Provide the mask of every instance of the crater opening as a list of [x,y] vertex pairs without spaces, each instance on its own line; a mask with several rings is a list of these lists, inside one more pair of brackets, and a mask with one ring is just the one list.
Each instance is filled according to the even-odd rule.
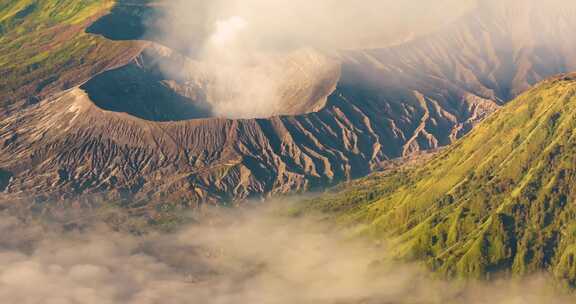
[[105,110],[126,113],[139,118],[152,121],[176,121],[207,118],[221,118],[240,119],[263,118],[282,115],[296,115],[317,112],[325,106],[329,95],[334,91],[339,79],[339,65],[328,58],[311,51],[303,51],[274,59],[275,61],[266,67],[254,66],[244,71],[230,70],[235,68],[226,66],[218,67],[198,61],[191,60],[164,47],[154,46],[145,51],[131,63],[122,67],[102,73],[81,86],[95,104]]
[[207,59],[181,45],[193,46],[203,33],[192,33],[184,38],[185,42],[163,42],[162,29],[159,25],[164,14],[162,5],[153,5],[144,0],[136,3],[119,2],[108,15],[102,17],[87,29],[88,33],[97,34],[113,40],[129,40],[144,39],[152,41],[152,45],[130,64],[98,75],[81,87],[98,107],[106,110],[126,113],[142,119],[153,121],[176,121],[209,118],[250,119],[286,115],[296,115],[319,111],[326,105],[328,97],[335,89],[340,77],[340,64],[338,60],[311,49],[302,49],[276,53],[241,54],[241,60],[226,61],[216,56]]
[[210,105],[179,93],[169,85],[169,81],[161,71],[155,60],[146,54],[142,54],[137,60],[125,66],[100,74],[89,81],[81,87],[88,95],[91,100],[99,107],[105,110],[126,113],[139,118],[152,121],[175,121],[213,117]]

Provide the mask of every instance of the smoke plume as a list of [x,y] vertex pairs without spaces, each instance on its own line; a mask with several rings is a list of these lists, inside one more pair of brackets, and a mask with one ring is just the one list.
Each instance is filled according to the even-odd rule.
[[356,49],[389,45],[408,40],[428,32],[452,20],[471,7],[472,0],[443,0],[439,1],[417,0],[406,2],[387,0],[367,0],[363,1],[341,0],[177,0],[170,3],[166,9],[166,15],[155,30],[164,43],[184,53],[192,61],[185,65],[178,62],[163,68],[167,71],[188,70],[187,85],[202,91],[215,116],[233,118],[261,118],[276,115],[309,113],[322,108],[338,79],[338,61],[335,51],[343,49]]

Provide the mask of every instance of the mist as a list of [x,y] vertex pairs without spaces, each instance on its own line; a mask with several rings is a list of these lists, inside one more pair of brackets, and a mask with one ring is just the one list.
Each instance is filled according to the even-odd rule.
[[305,47],[312,47],[328,49],[357,49],[388,46],[435,30],[450,23],[476,6],[475,0],[458,1],[454,0],[431,1],[427,0],[398,1],[386,0],[365,0],[360,2],[349,0],[320,0],[316,1],[294,0],[217,0],[213,1],[199,0],[177,0],[167,4],[166,18],[162,21],[160,27],[167,41],[171,44],[198,50],[224,43],[237,43],[248,49],[269,49],[284,50]]
[[287,303],[495,303],[507,304],[572,303],[570,298],[562,296],[549,287],[544,276],[531,278],[525,281],[505,281],[490,283],[450,283],[432,279],[429,274],[418,266],[399,263],[382,262],[386,255],[385,245],[350,240],[316,218],[287,218],[268,208],[259,208],[255,210],[218,210],[198,222],[186,225],[171,233],[151,233],[139,235],[116,231],[96,220],[72,228],[63,222],[18,219],[4,214],[0,218],[0,297],[2,303],[98,304],[135,303],[142,304],[169,303]]
[[230,118],[264,118],[277,115],[302,114],[317,111],[325,105],[327,96],[333,91],[339,76],[337,50],[358,49],[387,46],[407,41],[436,29],[452,21],[473,7],[473,0],[415,0],[411,1],[367,0],[360,2],[349,0],[191,0],[177,0],[165,4],[165,16],[153,29],[151,35],[160,36],[159,40],[179,51],[192,60],[184,65],[180,62],[166,65],[164,70],[173,75],[175,70],[188,71],[187,82],[202,91],[215,116]]
[[[315,112],[323,108],[339,80],[339,67],[343,51],[383,48],[413,41],[421,37],[449,28],[462,17],[472,21],[479,14],[492,16],[492,20],[482,26],[507,35],[495,47],[518,55],[531,44],[537,44],[536,52],[553,48],[564,49],[567,44],[564,37],[558,31],[570,30],[571,24],[559,24],[576,14],[576,6],[573,1],[565,0],[538,1],[532,0],[415,0],[408,1],[376,0],[353,1],[347,0],[177,0],[166,4],[165,18],[156,24],[152,32],[164,43],[181,52],[193,61],[187,64],[177,63],[163,67],[166,71],[182,70],[188,73],[187,84],[202,92],[204,97],[201,101],[209,105],[214,116],[228,118],[265,118],[281,115],[295,115]],[[537,11],[537,17],[525,13]],[[481,42],[486,37],[475,37]]]

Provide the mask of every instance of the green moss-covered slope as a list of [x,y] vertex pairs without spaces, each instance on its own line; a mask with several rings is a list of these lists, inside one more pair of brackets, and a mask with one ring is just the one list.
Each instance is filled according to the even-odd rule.
[[95,20],[109,11],[116,3],[111,0],[0,0],[0,107],[8,105],[26,97],[33,101],[44,97],[51,92],[75,86],[97,73],[123,62],[137,51],[138,47],[133,42],[113,42],[98,36],[85,33],[85,29]]
[[469,135],[424,165],[380,174],[356,182],[308,204],[305,208],[326,212],[333,215],[340,223],[356,227],[359,234],[380,238],[391,238],[394,256],[405,259],[425,261],[431,268],[449,276],[489,278],[496,274],[522,275],[547,270],[569,285],[576,286],[576,83],[574,76],[566,76],[547,81],[527,92],[490,118]]

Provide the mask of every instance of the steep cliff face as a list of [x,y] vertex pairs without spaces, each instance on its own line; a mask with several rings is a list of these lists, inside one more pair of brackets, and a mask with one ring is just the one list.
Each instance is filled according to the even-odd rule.
[[[310,51],[274,58],[283,69],[279,107],[268,109],[267,114],[241,119],[223,119],[215,109],[226,96],[226,91],[212,85],[212,75],[203,68],[203,63],[186,58],[169,49],[150,42],[129,42],[125,50],[148,49],[139,53],[127,51],[117,58],[122,64],[111,70],[107,61],[97,66],[109,70],[85,82],[82,76],[67,89],[28,107],[13,104],[2,108],[6,113],[0,123],[0,165],[13,175],[2,196],[8,199],[36,196],[58,198],[94,193],[157,199],[186,199],[212,202],[322,187],[370,173],[387,160],[446,145],[467,133],[473,126],[532,84],[549,75],[574,69],[576,48],[569,36],[575,24],[574,11],[569,9],[544,13],[532,7],[518,12],[493,8],[492,4],[478,10],[441,32],[392,48],[373,50],[340,52],[337,59]],[[167,73],[164,60],[185,68],[182,74]],[[103,35],[115,39],[134,38],[131,32],[123,36]]]

